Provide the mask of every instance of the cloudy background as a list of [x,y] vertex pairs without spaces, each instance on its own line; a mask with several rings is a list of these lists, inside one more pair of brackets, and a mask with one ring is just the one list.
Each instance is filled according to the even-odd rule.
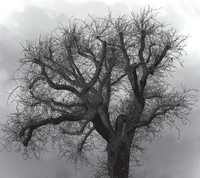
[[[14,83],[10,80],[13,73],[18,67],[18,60],[21,56],[22,47],[20,43],[25,44],[26,39],[34,39],[38,38],[40,34],[47,34],[57,27],[60,23],[64,24],[72,15],[78,18],[86,19],[88,14],[99,16],[103,16],[107,15],[109,5],[114,15],[129,14],[132,10],[137,11],[141,8],[149,5],[154,8],[161,8],[159,16],[159,20],[169,23],[180,31],[180,34],[191,34],[186,49],[188,55],[182,57],[185,59],[184,68],[178,67],[177,72],[169,79],[173,85],[180,87],[181,83],[185,84],[190,88],[200,89],[200,71],[200,44],[200,5],[197,0],[148,0],[106,0],[93,1],[81,0],[4,0],[0,0],[0,123],[5,122],[10,112],[14,111],[15,105],[11,103],[7,104],[8,92],[14,88]],[[199,101],[190,116],[191,125],[186,126],[180,125],[181,134],[178,140],[178,130],[165,130],[162,139],[146,144],[148,148],[142,160],[143,166],[139,167],[134,170],[135,178],[200,178],[200,121],[199,117],[200,111]],[[72,166],[65,164],[65,160],[58,160],[56,151],[51,150],[38,160],[29,160],[23,161],[20,154],[15,153],[14,150],[9,153],[5,151],[0,153],[0,176],[3,178],[51,178],[87,178],[91,176],[90,170],[86,169],[79,171],[74,175],[74,170]]]

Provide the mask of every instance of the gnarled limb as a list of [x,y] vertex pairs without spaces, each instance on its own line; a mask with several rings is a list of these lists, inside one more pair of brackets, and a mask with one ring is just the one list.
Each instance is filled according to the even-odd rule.
[[112,141],[111,140],[111,134],[112,134],[108,128],[106,127],[101,118],[99,114],[95,114],[94,119],[90,121],[93,123],[93,124],[96,131],[108,142]]
[[[26,137],[23,142],[24,146],[28,146],[28,144],[32,136],[33,131],[38,128],[42,126],[49,125],[47,124],[57,125],[63,122],[70,121],[79,121],[89,119],[87,118],[92,116],[91,115],[91,113],[86,113],[88,114],[80,114],[76,116],[68,114],[63,115],[56,117],[52,117],[44,119],[38,121],[34,121],[34,120],[23,127],[21,129],[19,133],[19,135],[20,137],[25,136],[26,131],[28,130]],[[92,118],[89,118],[90,119]]]
[[130,63],[130,59],[128,55],[125,47],[123,34],[121,31],[119,34],[120,39],[120,43],[121,47],[120,47],[122,51],[122,53],[125,59],[126,63],[126,71],[129,79],[129,83],[130,82],[135,95],[136,96],[140,95],[139,94],[138,81],[138,77],[136,71],[137,70],[132,70]]

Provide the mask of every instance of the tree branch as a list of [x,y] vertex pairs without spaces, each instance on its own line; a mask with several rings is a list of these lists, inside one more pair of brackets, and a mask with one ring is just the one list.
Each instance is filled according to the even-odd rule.
[[99,86],[101,92],[103,87],[103,85],[108,81],[106,80],[110,80],[112,70],[115,65],[116,58],[114,50],[112,50],[112,54],[111,59],[107,59],[109,60],[108,63],[109,61],[109,66],[101,82],[100,83],[100,88]]
[[111,82],[111,86],[116,84],[117,83],[128,74],[125,74],[127,73],[123,74],[115,80],[116,81]]
[[115,133],[120,136],[122,135],[123,125],[125,122],[125,118],[126,120],[125,115],[121,114],[117,116],[119,117],[116,118],[115,127]]
[[69,115],[62,115],[58,117],[54,118],[52,117],[38,121],[33,121],[32,119],[32,122],[28,123],[26,126],[22,127],[19,133],[19,137],[23,137],[24,136],[26,131],[28,130],[27,136],[25,138],[23,142],[24,146],[27,146],[29,142],[31,139],[33,131],[38,128],[42,126],[49,125],[47,124],[57,125],[65,121],[79,121],[84,120],[87,118],[82,115],[84,114],[81,114],[77,116]]
[[130,61],[129,57],[125,48],[123,33],[121,32],[119,33],[120,41],[120,47],[121,49],[126,62],[126,68],[128,76],[128,78],[130,82],[135,95],[136,96],[138,96],[139,93],[138,82],[137,74],[135,68],[132,69],[130,65]]
[[80,130],[73,132],[68,131],[62,127],[60,127],[60,128],[62,132],[62,134],[73,135],[81,135],[83,132],[85,128],[90,121],[91,120],[88,120],[84,122],[80,129]]
[[[158,116],[163,116],[168,112],[176,108],[176,107],[180,107],[180,106],[179,102],[178,104],[165,105],[161,105],[154,109],[150,114],[149,118],[147,120],[140,122],[137,124],[136,123],[136,127],[141,127],[150,125],[154,119]],[[161,111],[157,112],[157,111],[161,109]]]
[[102,121],[102,120],[99,114],[95,114],[94,119],[90,121],[93,123],[95,129],[106,141],[110,142],[111,140],[111,134],[109,130],[104,124]]
[[[44,65],[53,72],[55,72],[59,74],[61,76],[68,82],[73,85],[80,87],[81,86],[79,81],[77,80],[72,80],[69,76],[71,75],[75,77],[76,78],[75,74],[69,70],[65,67],[53,60],[53,59],[46,56],[43,57],[48,60],[49,60],[54,67],[54,68],[53,68],[49,65],[45,63]],[[55,68],[58,67],[57,69],[53,69]]]
[[45,64],[41,65],[42,69],[41,73],[45,78],[49,86],[54,89],[59,90],[66,90],[71,92],[80,98],[82,97],[81,95],[75,88],[68,85],[62,85],[54,83],[48,76],[45,70],[45,65],[43,65]]
[[91,88],[96,82],[98,78],[102,68],[103,62],[106,56],[106,42],[104,41],[102,41],[102,48],[101,57],[97,68],[96,69],[95,73],[91,80],[88,82],[87,86],[87,90]]
[[143,72],[142,79],[141,77],[140,84],[140,91],[142,94],[146,85],[146,83],[148,76],[150,73],[153,74],[156,68],[161,62],[166,55],[167,51],[171,48],[170,46],[166,45],[161,54],[161,55],[156,58],[154,63],[148,68],[146,68]]
[[[80,83],[83,85],[85,85],[85,81],[83,76],[78,68],[74,62],[73,56],[72,53],[70,46],[65,45],[67,46],[66,47],[69,57],[69,59],[71,66],[72,69],[75,77],[77,79],[75,80],[80,80]],[[75,74],[78,73],[78,76]]]
[[145,42],[146,34],[144,33],[146,33],[143,29],[141,32],[140,44],[140,48],[138,54],[141,64],[142,64],[143,72],[147,69],[144,59],[143,53],[145,49]]
[[157,44],[153,43],[149,45],[149,53],[148,57],[146,61],[146,64],[148,64],[150,60],[150,59],[152,56],[152,47],[156,45]]
[[52,102],[54,105],[63,107],[68,108],[77,107],[81,107],[81,106],[86,108],[87,110],[87,106],[83,103],[69,103],[71,104],[67,103],[64,103],[56,101],[52,98],[51,97],[50,102]]
[[160,63],[166,55],[166,54],[171,47],[168,45],[166,45],[161,54],[161,55],[156,58],[154,63],[149,67],[149,72],[152,72],[153,73],[156,68]]
[[83,139],[82,139],[80,144],[78,144],[78,151],[81,152],[85,143],[87,140],[87,139],[90,135],[95,129],[94,126],[90,128],[86,134],[85,134]]

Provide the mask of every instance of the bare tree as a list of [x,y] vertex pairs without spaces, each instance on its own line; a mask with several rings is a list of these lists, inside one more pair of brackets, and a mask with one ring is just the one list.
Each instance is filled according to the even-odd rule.
[[[190,91],[183,87],[183,91],[178,91],[166,82],[166,77],[172,73],[184,52],[185,43],[188,37],[180,35],[176,30],[156,20],[158,11],[147,7],[136,14],[126,15],[114,18],[110,12],[106,18],[94,18],[90,16],[90,20],[70,19],[66,27],[62,26],[57,29],[49,36],[41,37],[36,41],[28,41],[23,48],[23,58],[19,60],[21,64],[19,77],[15,79],[17,87],[11,95],[17,103],[17,109],[4,125],[3,130],[5,134],[2,140],[6,147],[17,142],[17,149],[28,157],[38,157],[47,149],[46,144],[51,141],[59,150],[59,155],[74,163],[79,160],[84,164],[89,163],[87,153],[97,148],[96,144],[102,143],[105,149],[107,158],[101,160],[100,168],[105,167],[110,178],[128,178],[131,163],[137,164],[134,155],[136,151],[141,150],[141,143],[145,140],[152,140],[160,136],[160,131],[167,126],[176,127],[177,119],[186,123],[196,97]],[[106,172],[96,171],[104,177]]]

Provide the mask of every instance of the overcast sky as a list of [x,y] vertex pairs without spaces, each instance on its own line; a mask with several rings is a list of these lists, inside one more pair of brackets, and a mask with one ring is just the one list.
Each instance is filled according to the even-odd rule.
[[[178,70],[170,80],[173,85],[180,87],[181,83],[185,84],[190,88],[200,89],[200,71],[200,44],[200,3],[196,0],[142,0],[100,0],[98,1],[76,0],[0,0],[0,119],[1,123],[5,122],[10,112],[14,111],[15,105],[11,103],[7,107],[7,92],[12,90],[15,85],[10,79],[12,74],[19,65],[17,61],[21,56],[22,48],[19,43],[25,44],[26,39],[34,39],[38,38],[40,34],[48,34],[61,23],[65,23],[72,15],[78,18],[86,19],[88,14],[99,16],[99,15],[106,16],[109,6],[114,15],[129,14],[132,10],[137,11],[141,8],[149,5],[154,8],[160,8],[159,20],[169,23],[180,31],[180,34],[191,35],[186,48],[187,54],[184,58],[184,68],[178,66]],[[147,144],[148,149],[143,159],[143,166],[134,169],[135,178],[200,178],[200,121],[199,117],[200,113],[199,101],[190,116],[191,126],[186,126],[180,125],[181,134],[179,140],[177,130],[165,130],[162,139]],[[14,150],[8,153],[5,151],[0,153],[0,177],[5,178],[73,178],[86,178],[91,177],[90,171],[86,169],[78,172],[74,176],[73,167],[69,165],[65,165],[65,160],[57,160],[56,151],[51,151],[39,160],[31,160],[23,161],[20,154],[15,153]]]

